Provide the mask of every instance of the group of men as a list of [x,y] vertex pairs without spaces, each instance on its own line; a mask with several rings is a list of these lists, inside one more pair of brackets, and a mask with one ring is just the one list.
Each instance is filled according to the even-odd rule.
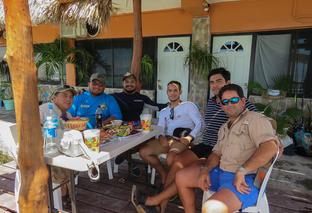
[[[140,148],[140,156],[159,172],[164,189],[157,195],[149,196],[138,190],[135,195],[138,203],[148,212],[165,212],[168,200],[178,193],[183,204],[185,212],[195,212],[195,199],[194,188],[209,189],[217,192],[210,198],[222,202],[232,212],[256,204],[259,189],[253,183],[257,169],[268,162],[276,154],[279,142],[275,135],[275,131],[271,123],[270,119],[255,111],[255,107],[245,98],[241,87],[230,82],[230,72],[222,68],[211,70],[209,77],[210,90],[215,95],[208,100],[205,112],[202,138],[201,143],[192,146],[191,142],[199,136],[191,133],[178,139],[180,143],[187,146],[183,149],[173,150],[170,141],[173,137],[168,137],[168,131],[158,138],[158,147],[153,140]],[[179,99],[172,98],[171,93],[173,86],[181,95],[181,88],[179,84],[169,82],[167,89],[167,94],[170,102],[167,108],[161,111],[159,120],[163,114],[167,123],[167,129],[173,128],[177,126],[170,127],[171,120],[169,111],[178,111],[178,105],[185,103]],[[161,153],[168,153],[166,161],[169,170],[164,170],[157,156]],[[199,112],[192,115],[194,124],[193,131],[198,127],[200,122],[194,120],[200,120]],[[168,142],[163,143],[164,137]],[[166,148],[169,143],[170,149]]]
[[[168,105],[161,105],[152,101],[147,97],[136,92],[137,80],[133,74],[126,74],[123,78],[123,92],[110,95],[104,94],[105,84],[103,75],[96,73],[92,75],[88,84],[89,90],[75,97],[73,88],[66,86],[56,89],[52,96],[52,101],[58,109],[58,116],[89,117],[88,128],[95,128],[95,110],[100,105],[103,112],[104,124],[116,119],[127,121],[138,122],[145,104],[152,106],[156,109],[160,109],[158,125],[163,128],[163,132],[158,138],[152,139],[138,148],[141,158],[156,169],[161,178],[163,189],[158,195],[149,196],[137,190],[136,195],[137,201],[145,208],[146,212],[165,212],[168,200],[178,193],[184,206],[186,212],[195,212],[195,201],[194,188],[200,188],[204,190],[210,189],[217,192],[210,199],[219,200],[227,206],[230,212],[256,204],[258,190],[253,183],[256,170],[267,162],[276,154],[278,141],[275,136],[275,132],[268,118],[255,112],[255,107],[245,98],[241,87],[230,82],[230,72],[222,68],[211,70],[209,77],[210,90],[215,95],[208,100],[203,120],[196,105],[191,102],[181,100],[182,87],[179,81],[170,81],[167,85],[167,93],[169,101]],[[161,153],[167,154],[166,163],[169,170],[162,165],[158,157]],[[192,142],[201,138],[200,143],[194,146]]]

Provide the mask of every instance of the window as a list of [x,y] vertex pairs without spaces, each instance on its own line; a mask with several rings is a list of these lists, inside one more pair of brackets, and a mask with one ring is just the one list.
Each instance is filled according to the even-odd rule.
[[242,51],[244,50],[242,45],[239,42],[235,41],[228,41],[222,45],[219,51],[220,52],[237,52]]
[[293,80],[293,93],[299,96],[303,97],[307,97],[311,98],[312,96],[311,81],[312,83],[312,53],[311,55],[312,47],[312,30],[304,30],[302,31],[298,31],[294,33],[293,40],[292,57],[291,76]]
[[183,47],[177,42],[170,42],[170,44],[169,42],[165,48],[164,47],[164,52],[183,52]]
[[312,29],[306,29],[302,30],[296,30],[272,33],[259,33],[255,35],[256,39],[255,55],[251,80],[260,83],[265,88],[274,88],[275,82],[279,77],[284,78],[285,83],[281,86],[287,89],[287,96],[295,96],[299,97],[312,98],[312,91],[311,87],[312,77]]
[[[106,76],[106,87],[122,88],[122,78],[125,73],[130,71],[131,66],[132,54],[132,38],[127,38],[123,39],[87,40],[81,40],[76,42],[76,46],[84,48],[88,50],[94,58],[93,64],[88,72],[89,73],[81,74],[77,73],[77,85],[86,86],[89,79],[88,77],[93,73],[98,72],[103,72]],[[148,37],[143,39],[143,55],[147,54],[147,55],[151,57],[154,62],[154,78],[156,75],[156,68],[155,64],[156,50],[156,37]],[[155,88],[155,85],[149,85],[142,81],[142,89],[151,89]],[[81,75],[87,76],[83,78],[80,78]]]

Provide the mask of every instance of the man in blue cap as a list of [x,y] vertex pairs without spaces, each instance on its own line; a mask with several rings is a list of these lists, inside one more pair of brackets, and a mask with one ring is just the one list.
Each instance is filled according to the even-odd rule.
[[102,120],[103,125],[110,123],[110,121],[117,119],[118,120],[122,120],[122,115],[119,106],[116,101],[114,97],[105,93],[104,94],[105,84],[105,78],[104,74],[100,73],[95,73],[91,75],[88,85],[89,90],[84,92],[79,95],[74,97],[73,104],[69,111],[73,117],[77,117],[77,116],[81,117],[85,117],[89,118],[89,122],[87,124],[87,128],[92,129],[90,128],[95,128],[96,124],[95,113],[98,107],[100,107],[102,111]]

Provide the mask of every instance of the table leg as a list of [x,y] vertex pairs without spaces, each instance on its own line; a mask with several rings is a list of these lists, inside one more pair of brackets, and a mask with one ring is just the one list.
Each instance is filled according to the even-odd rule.
[[77,211],[76,204],[76,200],[75,185],[75,178],[74,174],[75,175],[73,170],[70,170],[70,177],[71,193],[71,199],[72,213],[76,213]]
[[54,207],[53,192],[52,180],[51,173],[51,166],[47,165],[49,174],[48,181],[48,203],[49,209],[48,207],[48,212],[51,213],[54,211]]

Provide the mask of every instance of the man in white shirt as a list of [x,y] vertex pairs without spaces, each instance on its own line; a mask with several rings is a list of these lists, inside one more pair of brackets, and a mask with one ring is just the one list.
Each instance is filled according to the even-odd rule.
[[163,134],[158,137],[160,138],[151,140],[146,144],[140,148],[139,152],[142,159],[153,167],[161,176],[162,183],[164,183],[167,175],[167,172],[159,160],[158,155],[163,153],[167,153],[166,163],[170,167],[173,162],[176,155],[189,148],[190,142],[200,135],[203,125],[203,121],[197,107],[194,103],[187,101],[183,101],[179,98],[182,92],[180,82],[176,81],[170,81],[167,85],[167,94],[170,102],[167,107],[160,111],[158,125],[163,127]]
[[[73,96],[75,95],[75,91],[73,87],[66,85],[58,87],[51,93],[50,99],[53,105],[53,110],[58,116],[58,117],[64,121],[68,120],[68,119],[72,118],[71,114],[67,111],[71,106],[73,102]],[[60,184],[66,182],[69,178],[69,174],[68,170],[57,167],[52,167],[52,172],[51,174],[52,178],[52,182]],[[67,210],[69,210],[70,206],[70,200],[69,198],[67,184],[61,186],[62,195],[63,207]],[[41,124],[43,125],[47,116],[49,113],[49,109],[48,107],[49,103],[46,103],[39,106],[40,118]]]
[[[67,111],[71,106],[73,102],[73,96],[75,95],[75,91],[73,87],[66,85],[64,85],[56,88],[51,95],[50,99],[53,104],[53,110],[59,117],[60,118],[65,121],[71,118],[72,118],[71,114]],[[49,109],[48,107],[49,103],[45,103],[39,106],[40,118],[41,124],[43,125],[47,116],[49,113]]]

